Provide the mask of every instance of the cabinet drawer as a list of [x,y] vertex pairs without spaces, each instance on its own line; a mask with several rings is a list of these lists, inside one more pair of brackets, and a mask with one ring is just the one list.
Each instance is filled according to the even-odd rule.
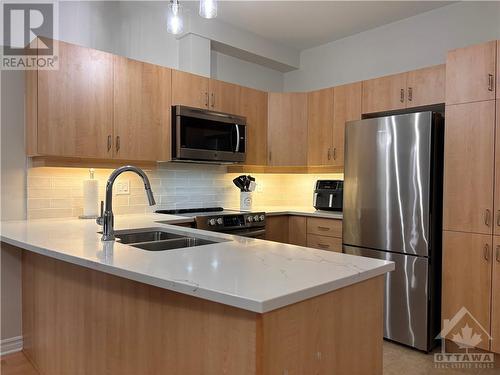
[[308,234],[307,237],[307,246],[312,248],[331,251],[338,252],[342,252],[342,242],[341,238],[331,237],[318,235]]
[[325,236],[333,237],[342,238],[342,220],[331,219],[313,218],[308,218],[307,223],[307,233],[310,234]]

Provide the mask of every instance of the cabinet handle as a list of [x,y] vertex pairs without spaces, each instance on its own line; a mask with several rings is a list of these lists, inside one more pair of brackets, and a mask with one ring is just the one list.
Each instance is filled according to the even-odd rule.
[[112,146],[112,136],[110,135],[108,135],[107,140],[107,151],[109,152],[111,150]]
[[401,89],[400,92],[400,102],[403,103],[404,103],[404,98],[405,94],[404,89]]
[[485,212],[485,225],[489,227],[491,222],[491,213],[490,209],[486,209]]
[[500,246],[497,246],[496,249],[496,261],[500,263]]
[[492,74],[488,74],[488,90],[490,91],[494,91],[494,75]]
[[497,213],[497,226],[500,226],[500,210],[498,210]]
[[318,247],[325,248],[329,248],[329,245],[328,244],[324,244],[318,243],[318,245],[317,243]]
[[488,263],[489,261],[490,256],[489,246],[490,245],[486,244],[484,246],[484,258]]
[[413,91],[412,87],[409,87],[408,90],[408,101],[412,101]]
[[318,226],[317,228],[319,229],[317,230],[328,231],[331,229],[328,227]]
[[273,152],[269,151],[269,160],[271,163],[272,159],[272,153]]
[[329,147],[328,150],[327,156],[328,160],[331,160],[331,150]]
[[120,136],[117,136],[116,139],[116,151],[118,152],[120,149]]
[[213,92],[212,91],[211,96],[212,102],[211,107],[214,108],[215,104],[215,96]]
[[205,92],[205,105],[208,109],[209,105],[209,96],[208,92]]
[[336,160],[336,148],[334,148],[333,151],[333,159]]

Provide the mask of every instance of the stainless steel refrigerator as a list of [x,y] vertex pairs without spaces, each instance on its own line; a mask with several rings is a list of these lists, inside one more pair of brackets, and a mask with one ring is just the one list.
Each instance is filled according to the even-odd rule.
[[343,221],[343,248],[346,253],[393,261],[396,265],[395,271],[386,275],[384,315],[384,336],[388,339],[428,352],[433,346],[440,326],[442,187],[442,173],[444,121],[440,113],[432,112],[421,112],[347,122],[345,130],[345,155]]

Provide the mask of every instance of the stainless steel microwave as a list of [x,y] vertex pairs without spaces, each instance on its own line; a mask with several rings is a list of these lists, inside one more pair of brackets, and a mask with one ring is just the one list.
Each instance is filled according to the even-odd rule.
[[240,116],[178,105],[172,107],[172,160],[181,161],[192,161],[222,163],[233,163],[245,161],[246,149],[246,118]]

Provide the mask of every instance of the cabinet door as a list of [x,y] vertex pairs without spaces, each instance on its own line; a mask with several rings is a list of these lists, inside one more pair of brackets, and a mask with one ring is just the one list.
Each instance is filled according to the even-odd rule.
[[361,108],[362,86],[361,82],[345,85],[335,87],[334,92],[335,97],[333,115],[334,115],[333,130],[332,152],[333,166],[344,167],[344,143],[345,123],[348,121],[361,120]]
[[307,93],[307,109],[308,117],[307,121],[308,135],[308,165],[331,165],[332,161],[332,138],[334,115],[333,111],[334,107],[334,88],[328,88]]
[[492,322],[491,333],[492,339],[491,346],[491,350],[496,353],[500,353],[500,236],[493,236],[493,256],[492,261],[493,265],[492,272],[492,311],[491,324]]
[[446,113],[444,187],[443,224],[443,229],[450,230],[488,234],[492,234],[493,215],[494,153],[495,125],[495,101],[480,102],[447,106]]
[[239,114],[246,117],[247,127],[246,159],[245,163],[249,165],[267,165],[267,133],[268,97],[266,92],[243,87],[241,87],[240,94],[240,107]]
[[402,73],[364,81],[362,82],[362,109],[363,113],[371,113],[402,109],[406,108],[406,85],[407,73]]
[[240,109],[240,96],[241,86],[217,80],[211,79],[209,85],[210,99],[209,97],[210,109],[213,110],[233,114],[239,115]]
[[496,59],[497,66],[497,70],[495,80],[496,78],[496,98],[499,99],[500,99],[500,40],[498,41],[497,42],[497,61]]
[[74,157],[105,158],[112,158],[112,153],[108,143],[113,134],[113,55],[99,51],[58,41],[59,45],[59,69],[54,71],[42,70],[38,71],[37,110],[38,123],[37,128],[37,154],[44,155]]
[[295,245],[302,246],[307,246],[306,227],[307,229],[306,221],[306,217],[299,216],[295,216],[291,215],[293,216],[289,216],[289,236],[288,243]]
[[269,164],[275,166],[304,166],[307,162],[307,94],[303,93],[269,93],[268,120],[268,155]]
[[[466,308],[485,330],[490,331],[490,309],[492,257],[492,236],[467,233],[444,231],[443,236],[442,306],[442,320],[451,319],[462,307]],[[483,339],[478,347],[488,350],[489,344],[482,333]]]
[[209,108],[209,79],[205,77],[200,76],[189,73],[176,70],[172,70],[172,105],[184,105],[199,108]]
[[495,134],[496,138],[495,145],[495,174],[494,197],[494,204],[495,210],[493,227],[494,227],[494,235],[500,235],[500,102],[498,99],[496,102],[496,130]]
[[283,243],[288,243],[289,237],[289,217],[284,215],[282,216],[270,216],[266,217],[266,237],[265,235],[266,240],[278,242]]
[[495,74],[496,66],[496,40],[482,44],[453,50],[448,52],[446,66],[446,104],[453,104],[489,100],[495,98],[495,89],[492,85],[491,81]]
[[170,125],[171,101],[171,71],[167,68],[128,59],[123,57],[115,56],[114,61],[114,131],[115,137],[114,148],[115,158],[119,159],[134,160],[163,161],[170,159],[170,135],[171,129]]
[[407,107],[417,107],[441,103],[445,103],[445,85],[446,67],[444,64],[408,72],[407,79]]

